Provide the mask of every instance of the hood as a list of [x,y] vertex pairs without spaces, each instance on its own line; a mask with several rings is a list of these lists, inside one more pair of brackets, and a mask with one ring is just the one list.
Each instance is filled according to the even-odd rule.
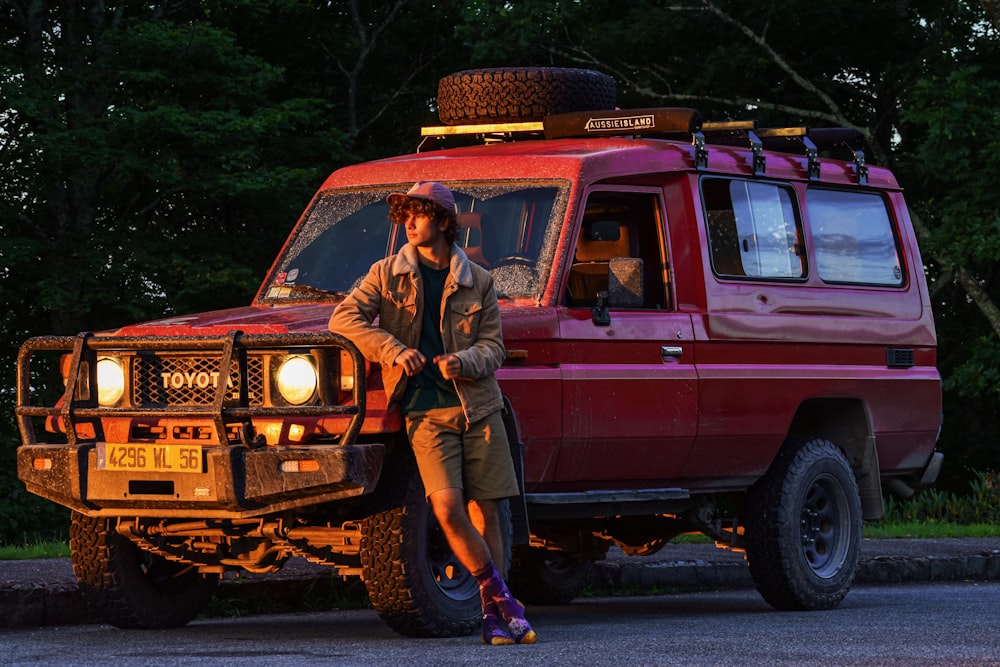
[[222,335],[234,330],[250,333],[325,332],[329,318],[336,304],[290,304],[243,307],[188,315],[183,315],[130,325],[104,333],[112,335],[145,336],[211,335]]

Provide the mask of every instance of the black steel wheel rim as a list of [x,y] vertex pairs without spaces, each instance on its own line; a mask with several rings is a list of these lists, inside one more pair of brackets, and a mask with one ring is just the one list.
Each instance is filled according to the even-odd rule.
[[836,576],[843,569],[849,549],[851,528],[849,505],[845,490],[835,477],[828,475],[822,475],[815,480],[806,491],[802,504],[801,523],[801,535],[802,553],[808,565],[816,575],[822,578],[830,578]]

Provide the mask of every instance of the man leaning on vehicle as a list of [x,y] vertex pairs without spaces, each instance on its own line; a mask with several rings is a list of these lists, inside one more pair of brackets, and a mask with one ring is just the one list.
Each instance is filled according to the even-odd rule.
[[519,492],[501,415],[502,397],[494,373],[504,360],[499,308],[491,274],[469,260],[455,242],[458,230],[454,198],[449,189],[437,182],[418,182],[405,193],[389,194],[390,221],[404,226],[408,243],[397,254],[375,263],[359,286],[340,304],[329,321],[329,329],[350,339],[369,360],[381,362],[388,402],[402,407],[409,437],[429,502],[457,559],[478,579],[482,605],[482,642],[490,645],[535,643],[538,637],[525,618],[523,606],[513,598],[499,573],[504,569],[499,501]]

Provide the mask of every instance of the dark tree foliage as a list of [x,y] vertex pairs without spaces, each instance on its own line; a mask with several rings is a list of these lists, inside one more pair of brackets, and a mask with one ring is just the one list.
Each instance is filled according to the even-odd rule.
[[[329,122],[329,101],[284,94],[282,69],[241,46],[230,28],[211,23],[199,3],[57,2],[26,0],[0,4],[0,294],[0,336],[8,361],[0,371],[0,404],[6,417],[12,411],[13,363],[19,343],[31,335],[97,330],[159,316],[247,303],[302,207],[330,165],[344,150],[344,132]],[[4,448],[5,469],[13,470],[13,448]]]
[[[217,306],[245,302],[296,214],[318,180],[317,161],[337,151],[341,132],[323,125],[326,101],[281,96],[282,69],[241,48],[229,31],[199,18],[200,11],[183,6],[174,11],[141,3],[83,9],[84,4],[32,2],[13,7],[2,23],[10,38],[1,52],[6,80],[0,102],[6,110],[3,170],[3,270],[16,279],[5,282],[5,300],[21,307],[6,313],[4,335],[42,331],[62,334],[117,325],[140,317],[207,307],[209,294]],[[287,144],[306,134],[312,139],[290,152]]]

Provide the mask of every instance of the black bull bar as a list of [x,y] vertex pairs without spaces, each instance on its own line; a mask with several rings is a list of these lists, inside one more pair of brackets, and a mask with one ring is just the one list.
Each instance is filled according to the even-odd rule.
[[[383,444],[357,444],[365,414],[366,384],[364,359],[353,343],[334,333],[247,334],[233,330],[220,336],[102,336],[84,332],[74,337],[34,337],[23,344],[18,355],[16,415],[22,443],[18,450],[18,474],[31,492],[86,514],[109,516],[194,516],[235,518],[260,515],[368,493],[378,481],[385,452]],[[108,352],[163,352],[219,355],[220,363],[212,404],[198,405],[100,407],[96,396],[97,358]],[[201,473],[109,471],[98,466],[98,449],[105,442],[102,418],[156,418],[211,420],[219,444],[201,447],[204,458]],[[350,402],[339,403],[340,392],[325,385],[327,375],[340,369],[324,367],[320,354],[320,403],[306,406],[257,406],[249,404],[248,351],[284,353],[329,348],[347,351],[354,365]],[[348,416],[347,424],[335,444],[268,445],[254,431],[253,418],[315,419],[334,416]],[[55,405],[31,405],[31,359],[40,352],[72,353],[62,399]],[[58,419],[67,440],[63,444],[39,443],[32,418]],[[289,462],[309,461],[308,469],[288,473]],[[235,367],[239,381],[231,386],[227,380]],[[235,425],[236,439],[229,435]]]

